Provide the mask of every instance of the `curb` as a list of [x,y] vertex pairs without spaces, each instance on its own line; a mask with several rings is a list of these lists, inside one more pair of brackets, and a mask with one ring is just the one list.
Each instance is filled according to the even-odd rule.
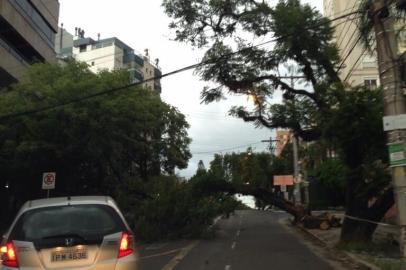
[[309,231],[302,226],[298,225],[300,226],[294,226],[299,229],[318,242],[322,245],[329,248],[333,251],[338,254],[340,254],[355,262],[361,266],[365,267],[365,269],[374,270],[380,270],[380,268],[360,258],[356,255],[346,251],[339,250],[333,246],[328,244],[322,239]]

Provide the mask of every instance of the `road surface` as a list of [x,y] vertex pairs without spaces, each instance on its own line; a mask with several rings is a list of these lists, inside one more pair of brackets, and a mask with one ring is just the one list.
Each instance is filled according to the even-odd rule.
[[218,227],[217,235],[214,239],[195,241],[184,241],[151,245],[144,247],[140,250],[141,256],[141,270],[252,270],[280,270],[294,269],[329,270],[335,268],[310,250],[301,238],[281,224],[281,220],[286,219],[286,214],[263,211],[249,210],[245,211],[239,211],[233,216],[228,219],[221,219],[216,226]]

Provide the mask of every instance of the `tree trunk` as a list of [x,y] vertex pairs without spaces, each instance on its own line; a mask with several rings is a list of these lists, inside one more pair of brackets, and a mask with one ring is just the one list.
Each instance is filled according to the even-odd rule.
[[210,183],[206,183],[205,190],[210,193],[213,192],[226,192],[234,194],[238,194],[249,195],[253,196],[261,200],[265,203],[275,206],[291,214],[294,218],[294,223],[301,222],[306,215],[307,212],[304,206],[300,205],[295,205],[294,203],[287,200],[267,190],[260,188],[252,187],[244,185],[234,185],[231,183],[223,181],[218,182],[214,181]]
[[[388,210],[394,205],[393,189],[387,189],[382,195],[372,206],[368,208],[367,201],[353,199],[351,204],[347,206],[346,216],[350,216],[345,218],[341,231],[340,242],[344,243],[355,242],[361,243],[370,242],[375,231],[377,227],[376,222],[380,222]],[[364,220],[354,220],[353,217],[362,219]]]

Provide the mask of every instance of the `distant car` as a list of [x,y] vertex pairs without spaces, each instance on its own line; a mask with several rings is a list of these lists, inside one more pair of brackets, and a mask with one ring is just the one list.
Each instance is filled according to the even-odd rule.
[[23,270],[27,269],[34,270],[60,269],[67,270],[79,269],[86,270],[138,270],[138,257],[134,245],[133,233],[113,199],[109,197],[90,196],[86,197],[72,197],[54,198],[29,201],[22,207],[8,231],[3,237],[1,248],[0,270]]

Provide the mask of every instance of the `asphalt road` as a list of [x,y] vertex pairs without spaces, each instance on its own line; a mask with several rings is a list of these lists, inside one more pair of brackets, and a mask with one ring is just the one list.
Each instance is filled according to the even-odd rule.
[[287,215],[263,211],[240,211],[228,219],[222,219],[218,223],[217,237],[210,240],[188,241],[158,244],[145,247],[141,250],[141,270],[252,270],[282,270],[297,269],[326,270],[335,269],[310,250],[301,239],[281,224],[280,220]]

